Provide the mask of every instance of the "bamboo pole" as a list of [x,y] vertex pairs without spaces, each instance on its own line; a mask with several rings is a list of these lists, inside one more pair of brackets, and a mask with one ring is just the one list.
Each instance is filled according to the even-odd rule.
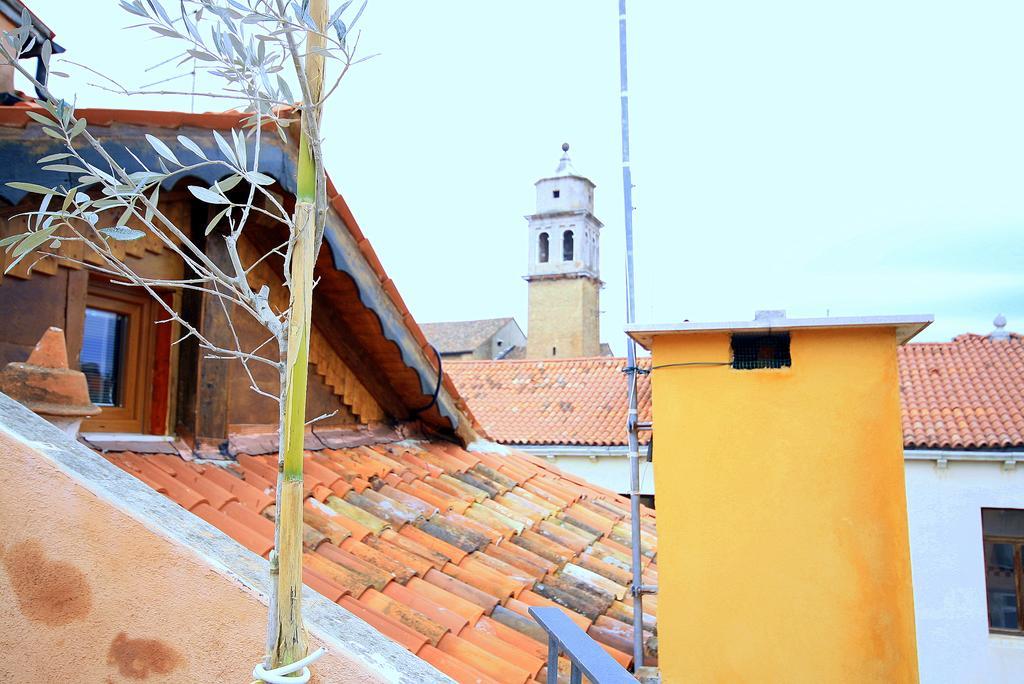
[[[271,606],[271,633],[275,635],[270,655],[271,667],[278,667],[298,661],[306,655],[307,641],[301,613],[302,551],[303,454],[314,263],[316,259],[315,248],[318,174],[324,172],[315,164],[308,117],[314,117],[319,130],[320,111],[319,102],[323,85],[324,57],[319,51],[324,45],[323,35],[309,30],[305,46],[305,72],[310,100],[301,114],[301,121],[293,243],[290,268],[290,316],[288,332],[281,434],[282,463],[279,478],[279,505],[277,510],[276,579],[276,599]],[[327,22],[327,0],[310,0],[309,11],[317,26],[323,30]]]

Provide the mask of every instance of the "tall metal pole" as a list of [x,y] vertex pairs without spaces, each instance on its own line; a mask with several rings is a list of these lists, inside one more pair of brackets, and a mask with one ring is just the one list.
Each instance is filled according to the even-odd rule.
[[[630,473],[631,541],[632,560],[633,640],[634,672],[644,665],[643,622],[642,598],[644,591],[642,573],[640,495],[640,468],[638,434],[637,382],[636,343],[627,336],[628,415],[627,422],[628,454]],[[626,252],[626,325],[635,323],[635,301],[633,235],[632,221],[633,217],[632,186],[629,146],[626,1],[619,0],[620,101],[621,109],[622,171]]]

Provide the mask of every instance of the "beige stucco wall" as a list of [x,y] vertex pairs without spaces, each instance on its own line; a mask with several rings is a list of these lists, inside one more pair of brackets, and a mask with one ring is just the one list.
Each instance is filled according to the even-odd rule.
[[[250,682],[251,669],[262,653],[267,609],[259,598],[217,572],[192,550],[160,536],[79,485],[40,453],[0,432],[0,565],[0,653],[0,680],[6,683],[79,682],[114,684],[134,682]],[[316,664],[313,682],[369,682],[384,681],[352,658],[331,650]],[[311,638],[313,648],[322,645]]]
[[529,284],[529,314],[527,350],[527,358],[567,358],[585,356],[596,356],[600,354],[599,307],[600,283],[592,278],[568,278],[533,279]]

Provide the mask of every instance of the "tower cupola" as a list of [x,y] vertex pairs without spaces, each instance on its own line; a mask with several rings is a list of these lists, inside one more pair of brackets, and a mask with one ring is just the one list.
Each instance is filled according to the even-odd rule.
[[599,329],[600,251],[600,230],[603,224],[593,215],[595,184],[575,170],[569,154],[569,145],[565,142],[555,173],[536,181],[536,213],[527,216],[529,245],[527,279],[530,287],[527,357],[544,358],[599,355],[600,351]]

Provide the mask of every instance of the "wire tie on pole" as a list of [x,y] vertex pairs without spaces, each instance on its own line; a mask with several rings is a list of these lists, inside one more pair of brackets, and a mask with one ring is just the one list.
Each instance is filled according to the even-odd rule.
[[[326,650],[322,646],[304,658],[291,664],[282,666],[271,670],[266,670],[263,662],[258,663],[253,670],[252,675],[257,681],[269,684],[306,684],[312,676],[308,666],[325,654]],[[292,676],[292,673],[300,672],[299,674]]]

